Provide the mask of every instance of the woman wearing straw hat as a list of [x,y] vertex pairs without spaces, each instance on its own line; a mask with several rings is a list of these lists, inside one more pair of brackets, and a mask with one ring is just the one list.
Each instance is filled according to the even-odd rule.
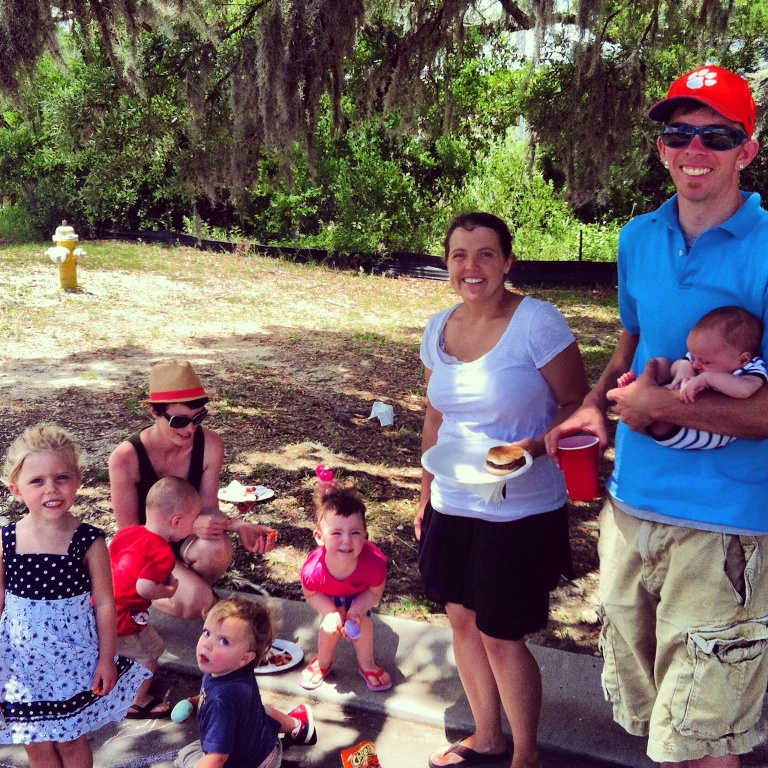
[[128,438],[115,449],[109,459],[111,498],[118,529],[146,522],[145,501],[150,487],[161,477],[177,476],[187,480],[199,491],[202,501],[202,512],[195,523],[193,535],[178,544],[177,552],[178,561],[173,573],[180,583],[174,597],[154,602],[160,610],[180,618],[199,618],[216,600],[211,586],[228,568],[232,559],[232,543],[227,533],[233,531],[239,535],[245,548],[253,553],[262,553],[274,548],[274,540],[268,537],[270,528],[229,518],[220,511],[217,497],[224,454],[224,445],[220,435],[200,425],[207,414],[208,395],[189,362],[162,362],[150,370],[148,405],[153,424]]

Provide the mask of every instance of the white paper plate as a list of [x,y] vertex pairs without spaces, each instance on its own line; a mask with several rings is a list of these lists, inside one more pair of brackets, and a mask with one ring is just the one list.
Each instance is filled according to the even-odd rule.
[[276,650],[280,652],[287,652],[291,654],[291,659],[289,663],[279,666],[270,663],[262,666],[258,666],[254,669],[255,674],[268,674],[282,672],[292,668],[299,664],[302,660],[304,656],[303,650],[296,644],[286,640],[276,639],[272,644],[270,650]]
[[472,438],[439,443],[426,451],[422,457],[422,464],[430,473],[451,484],[470,485],[485,485],[501,483],[525,473],[531,467],[533,460],[529,452],[524,452],[525,464],[518,469],[504,475],[494,475],[486,471],[484,467],[488,450],[492,447],[505,444],[504,441],[485,438]]
[[[218,499],[222,501],[230,503],[257,502],[266,500],[275,496],[274,491],[264,486],[258,485],[252,485],[246,486],[238,484],[233,486],[232,482],[229,486],[220,489],[218,493]],[[253,491],[246,490],[253,488]]]

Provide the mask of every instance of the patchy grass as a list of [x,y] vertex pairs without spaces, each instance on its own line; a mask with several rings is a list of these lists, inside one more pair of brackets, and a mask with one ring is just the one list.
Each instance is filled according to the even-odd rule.
[[[313,545],[311,499],[316,464],[330,464],[342,480],[356,484],[368,503],[371,536],[388,555],[391,570],[382,612],[442,622],[441,608],[425,602],[416,565],[417,550],[411,522],[416,510],[420,473],[420,435],[424,409],[423,369],[419,360],[419,341],[428,317],[456,301],[447,283],[404,278],[394,279],[241,255],[205,253],[191,249],[109,242],[81,243],[89,254],[78,263],[79,293],[59,293],[57,268],[39,250],[16,247],[0,251],[0,326],[4,341],[0,374],[0,442],[4,448],[26,425],[50,419],[69,427],[87,450],[91,462],[78,508],[83,517],[109,531],[113,530],[106,471],[107,456],[120,440],[149,423],[143,401],[150,364],[164,358],[189,358],[213,395],[208,424],[222,435],[227,447],[222,485],[233,479],[263,484],[275,490],[275,497],[259,506],[251,518],[277,527],[280,535],[278,548],[267,557],[253,557],[239,547],[227,582],[242,590],[259,583],[276,596],[301,599],[297,571]],[[594,653],[597,625],[593,600],[597,577],[597,502],[571,506],[572,542],[577,579],[563,584],[553,595],[550,628],[533,641],[572,650]],[[619,327],[615,291],[536,289],[528,293],[554,303],[563,311],[578,338],[592,379],[596,378],[613,350]],[[376,400],[394,405],[396,422],[389,428],[367,418]],[[23,512],[2,489],[0,511],[13,520]],[[611,466],[606,458],[600,470],[606,476]]]

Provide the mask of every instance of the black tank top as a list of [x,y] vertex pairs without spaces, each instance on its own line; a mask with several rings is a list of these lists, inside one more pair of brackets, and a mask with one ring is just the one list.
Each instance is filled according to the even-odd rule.
[[[139,468],[139,481],[137,485],[138,501],[139,524],[144,525],[146,521],[146,498],[150,488],[159,480],[158,476],[151,462],[145,447],[140,438],[141,431],[133,434],[126,440],[133,446],[138,458]],[[185,479],[199,492],[203,473],[204,463],[205,436],[202,428],[197,428],[194,434],[192,454],[190,459],[189,474]]]

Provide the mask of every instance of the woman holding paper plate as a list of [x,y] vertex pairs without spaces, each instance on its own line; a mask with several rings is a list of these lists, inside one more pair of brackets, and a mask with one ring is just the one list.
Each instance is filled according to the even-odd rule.
[[[508,290],[504,283],[514,263],[511,234],[504,221],[488,213],[466,213],[453,220],[444,243],[450,284],[462,301],[430,319],[423,337],[420,354],[426,370],[428,400],[422,439],[422,449],[441,460],[423,462],[435,471],[423,470],[421,501],[414,527],[420,544],[419,565],[428,598],[444,604],[452,629],[456,663],[475,721],[475,732],[464,740],[432,754],[430,768],[502,762],[515,768],[533,768],[541,765],[536,739],[541,699],[541,673],[525,642],[525,635],[546,627],[550,592],[571,570],[565,484],[562,473],[547,455],[542,436],[576,409],[589,389],[585,370],[575,339],[561,313],[551,304]],[[527,467],[506,480],[488,475],[491,486],[468,473],[482,467],[489,444],[515,443],[530,454]],[[507,715],[513,733],[514,755],[510,757],[502,729],[501,706]]]

